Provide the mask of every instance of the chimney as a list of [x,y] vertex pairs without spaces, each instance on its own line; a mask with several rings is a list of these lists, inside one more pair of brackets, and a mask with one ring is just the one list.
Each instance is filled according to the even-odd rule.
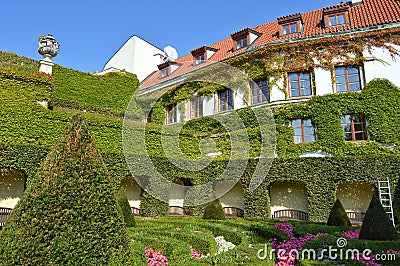
[[354,6],[358,5],[363,4],[363,0],[351,0],[352,6]]

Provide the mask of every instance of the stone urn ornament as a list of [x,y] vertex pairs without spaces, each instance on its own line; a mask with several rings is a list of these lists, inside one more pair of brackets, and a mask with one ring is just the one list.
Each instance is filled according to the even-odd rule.
[[44,59],[40,61],[40,66],[39,71],[42,72],[49,74],[52,74],[52,67],[54,64],[51,59],[57,55],[60,46],[58,42],[53,36],[52,34],[47,34],[49,35],[44,35],[39,37],[38,42],[38,51],[44,58]]

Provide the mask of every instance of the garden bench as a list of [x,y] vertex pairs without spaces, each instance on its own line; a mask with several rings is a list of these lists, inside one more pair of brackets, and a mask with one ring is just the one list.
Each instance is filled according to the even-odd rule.
[[224,207],[223,210],[224,210],[224,214],[229,217],[244,217],[244,211],[241,209],[234,207]]

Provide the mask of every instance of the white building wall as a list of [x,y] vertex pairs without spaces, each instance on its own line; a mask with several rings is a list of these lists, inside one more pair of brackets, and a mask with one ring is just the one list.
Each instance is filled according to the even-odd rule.
[[272,102],[285,100],[285,93],[279,89],[284,87],[284,80],[282,79],[280,79],[277,83],[276,85],[271,85],[270,90],[270,101]]
[[233,101],[234,105],[234,110],[240,109],[246,107],[246,105],[244,99],[244,91],[240,88],[238,88],[234,90],[233,89],[234,97]]
[[164,54],[163,51],[147,42],[137,36],[132,36],[110,59],[105,65],[103,69],[103,73],[106,73],[108,69],[112,68],[126,71],[132,73],[136,74],[140,82],[147,77],[151,72],[158,70],[157,65],[158,65],[164,62],[160,56],[154,56],[157,54]]
[[[368,84],[368,82],[375,78],[385,78],[389,80],[398,86],[400,86],[400,57],[396,55],[396,61],[393,61],[388,51],[380,48],[374,48],[370,54],[366,49],[363,53],[363,56],[372,61],[365,62],[364,65],[365,80]],[[392,45],[396,50],[400,51],[400,45]]]
[[210,97],[204,96],[203,99],[203,116],[213,115],[214,113],[214,107],[215,103],[214,101],[214,97]]
[[276,211],[282,210],[291,209],[302,211],[308,213],[308,201],[307,190],[305,186],[297,183],[285,182],[276,182],[272,184],[270,192],[271,206],[271,216]]
[[141,189],[133,177],[127,177],[122,181],[121,186],[125,189],[127,198],[130,206],[135,208],[140,209],[141,195]]
[[25,177],[23,173],[19,171],[6,169],[0,169],[0,207],[4,207],[13,209],[21,197],[23,196],[25,183]]
[[315,68],[314,71],[315,79],[316,95],[324,95],[328,94],[333,93],[333,88],[332,83],[331,72],[328,70],[320,68]]
[[221,204],[223,208],[228,207],[233,207],[238,208],[242,210],[244,210],[244,191],[242,186],[241,183],[237,183],[234,187],[230,188],[232,186],[230,182],[226,183],[222,182],[220,182],[215,185],[216,194],[221,194],[218,192],[227,191],[220,199]]

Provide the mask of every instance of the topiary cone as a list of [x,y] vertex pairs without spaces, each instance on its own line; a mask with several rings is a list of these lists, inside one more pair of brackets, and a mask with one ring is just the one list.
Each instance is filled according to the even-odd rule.
[[118,203],[120,206],[121,207],[124,220],[126,227],[135,227],[136,225],[135,219],[130,206],[129,203],[128,198],[127,198],[125,189],[121,186],[117,192],[116,198]]
[[327,222],[327,225],[332,226],[351,226],[351,223],[343,206],[339,199],[337,199],[332,208]]
[[30,182],[26,191],[9,218],[5,227],[0,234],[0,264],[5,261],[7,265],[104,265],[111,263],[118,265],[130,265],[132,253],[120,209],[115,198],[115,190],[107,170],[94,141],[82,116],[76,114],[66,128],[64,134],[49,153],[35,177]]
[[392,222],[389,218],[378,198],[374,195],[371,200],[370,204],[364,218],[362,226],[359,235],[359,239],[378,240],[394,240],[398,238],[398,235],[394,227]]
[[204,219],[213,220],[223,220],[225,219],[225,215],[220,201],[219,199],[216,199],[212,201],[207,203],[205,207],[204,213],[202,218]]

